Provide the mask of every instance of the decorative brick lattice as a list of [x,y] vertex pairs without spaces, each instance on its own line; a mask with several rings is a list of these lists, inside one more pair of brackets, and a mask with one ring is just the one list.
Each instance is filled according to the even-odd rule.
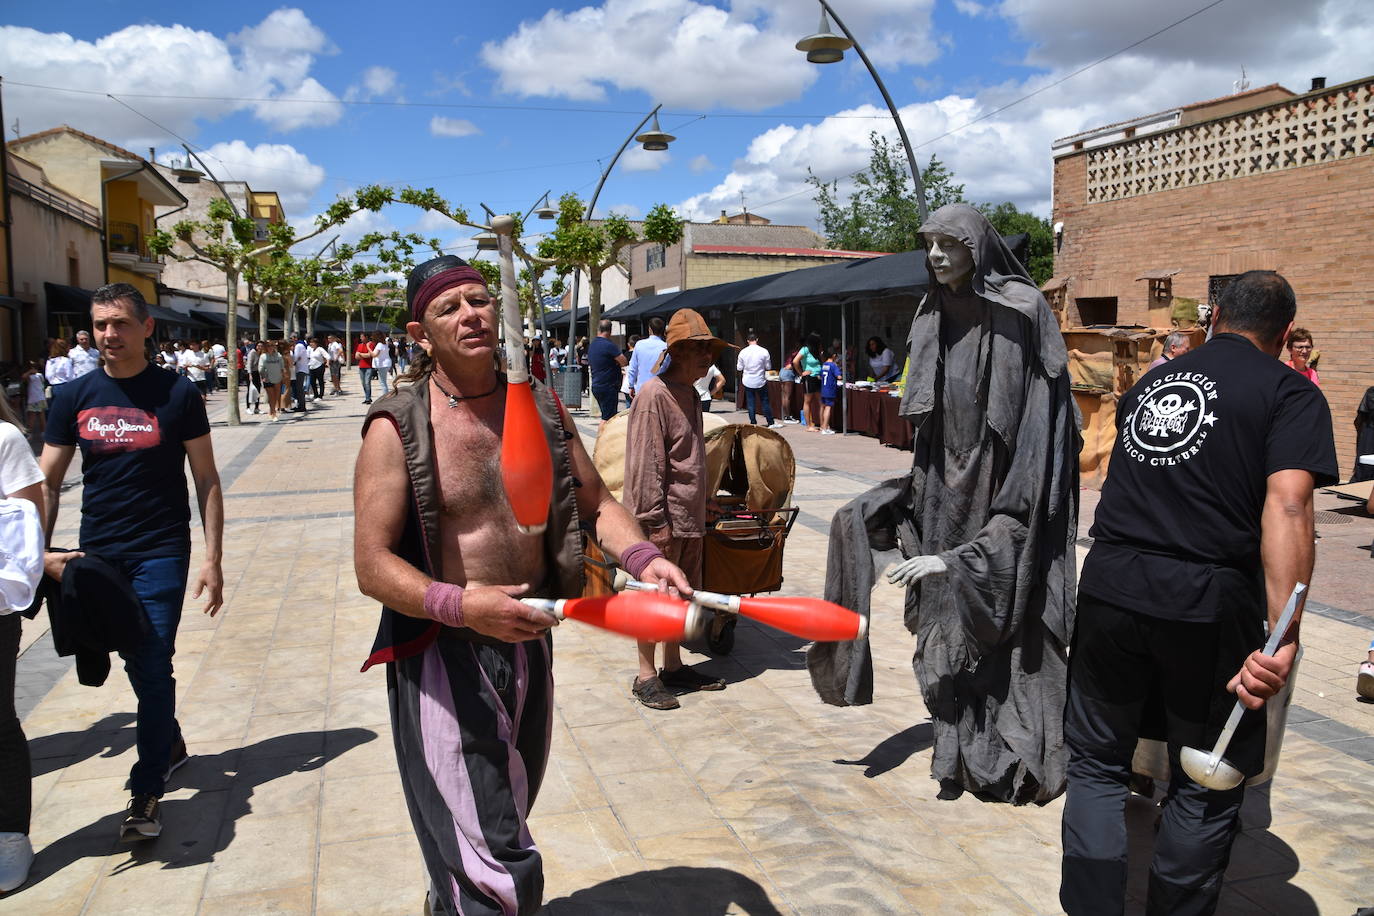
[[1089,203],[1117,200],[1146,194],[1374,154],[1374,83],[1366,83],[1320,95],[1306,95],[1284,104],[1158,133],[1087,152],[1087,199]]

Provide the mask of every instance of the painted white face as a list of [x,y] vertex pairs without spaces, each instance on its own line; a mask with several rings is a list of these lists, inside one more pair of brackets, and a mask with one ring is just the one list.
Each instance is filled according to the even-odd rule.
[[923,236],[926,245],[929,262],[937,281],[951,290],[955,290],[965,283],[972,274],[974,266],[972,253],[964,243],[953,237],[938,233],[930,233]]

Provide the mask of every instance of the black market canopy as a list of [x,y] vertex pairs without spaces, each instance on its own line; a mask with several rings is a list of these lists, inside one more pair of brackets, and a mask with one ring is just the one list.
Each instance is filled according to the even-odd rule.
[[[922,296],[928,284],[924,252],[917,250],[799,269],[678,292],[650,294],[623,301],[604,313],[604,317],[619,321],[669,315],[681,308],[692,308],[698,311],[721,308],[764,310],[798,306],[837,306],[900,295]],[[1024,264],[1027,256],[1028,238],[1024,233],[1006,237],[1004,242]]]

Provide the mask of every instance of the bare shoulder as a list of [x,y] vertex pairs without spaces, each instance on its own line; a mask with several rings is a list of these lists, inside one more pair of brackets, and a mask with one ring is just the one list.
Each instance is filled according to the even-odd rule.
[[383,495],[409,486],[404,451],[398,430],[395,425],[383,414],[369,424],[355,465],[355,492],[360,499],[364,493],[371,495]]

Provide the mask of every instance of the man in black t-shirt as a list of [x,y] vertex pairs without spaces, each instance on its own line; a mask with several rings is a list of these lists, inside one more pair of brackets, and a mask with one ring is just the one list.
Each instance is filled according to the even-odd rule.
[[1172,776],[1150,871],[1148,908],[1152,912],[1211,913],[1216,907],[1245,788],[1204,790],[1178,764],[1181,746],[1211,749],[1237,696],[1248,709],[1225,756],[1249,777],[1262,770],[1265,741],[1263,704],[1285,685],[1297,651],[1298,618],[1274,656],[1261,655],[1265,614],[1273,627],[1296,582],[1310,583],[1314,563],[1312,490],[1338,480],[1329,406],[1320,390],[1277,360],[1296,312],[1293,292],[1281,275],[1253,270],[1230,284],[1214,313],[1215,336],[1202,347],[1151,370],[1121,399],[1116,443],[1090,534],[1094,539],[1080,578],[1065,727],[1070,759],[1063,827],[1063,878],[1059,900],[1069,914],[1123,912],[1128,848],[1122,812],[1144,709],[1163,710]]
[[186,745],[175,717],[175,684],[172,661],[190,562],[190,519],[184,465],[188,458],[196,488],[205,541],[205,559],[195,581],[194,596],[208,592],[205,612],[213,616],[222,604],[221,552],[223,505],[203,397],[186,377],[158,370],[145,359],[145,344],[155,325],[137,288],[118,282],[99,288],[92,296],[91,319],[104,367],[65,385],[53,397],[40,464],[45,476],[48,541],[55,527],[62,482],[77,446],[82,450],[83,490],[79,553],[47,553],[45,571],[59,581],[68,560],[88,553],[98,556],[123,572],[146,610],[151,631],[134,651],[121,654],[138,702],[137,759],[130,772],[131,797],[120,835],[126,839],[154,838],[161,833],[159,802],[171,771],[187,759]]

